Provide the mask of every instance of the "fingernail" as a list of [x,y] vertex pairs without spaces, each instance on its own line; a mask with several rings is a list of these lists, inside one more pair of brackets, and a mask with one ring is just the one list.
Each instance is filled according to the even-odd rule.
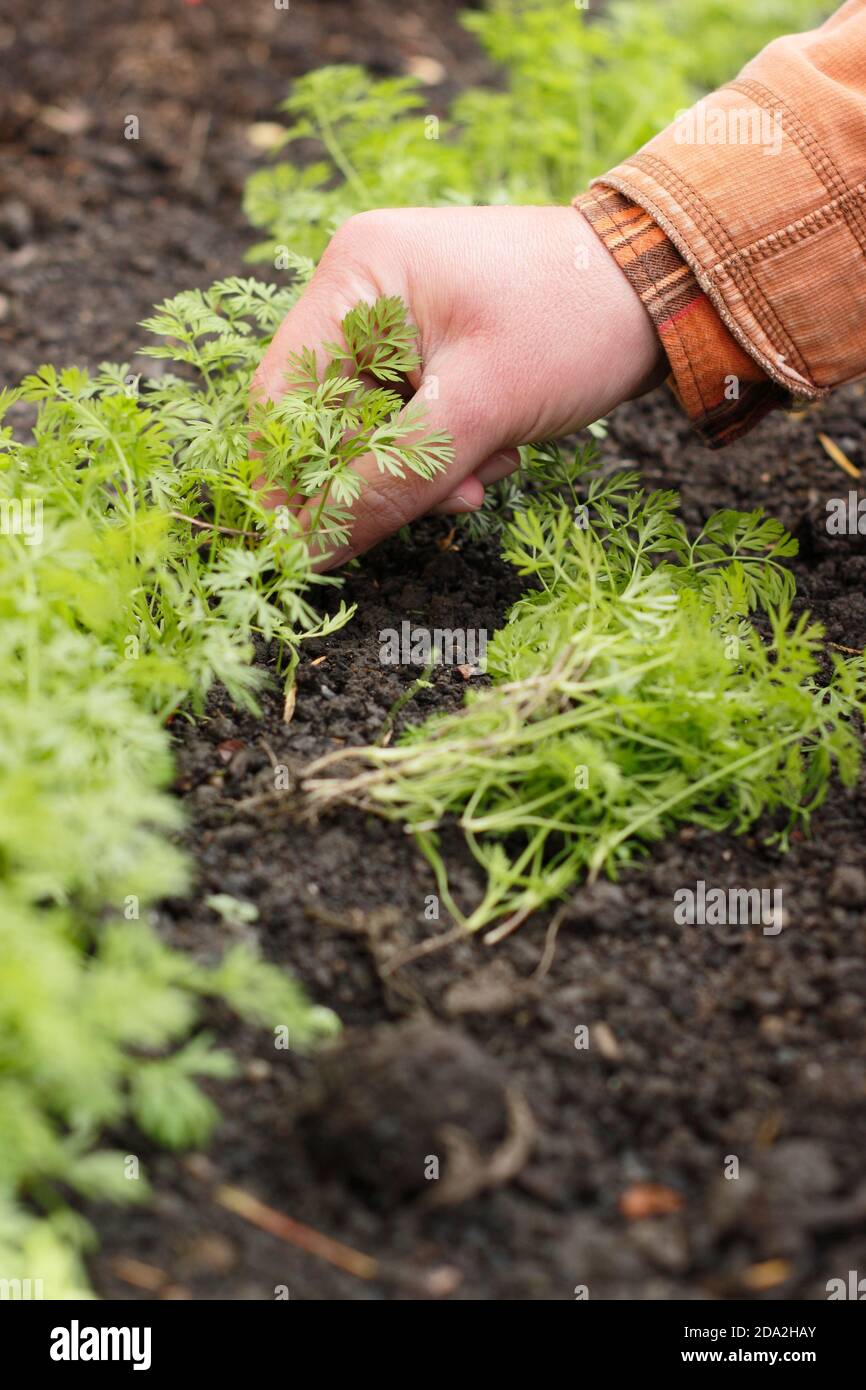
[[483,484],[493,483],[513,472],[519,467],[519,455],[513,450],[499,452],[484,461],[476,470],[476,475]]

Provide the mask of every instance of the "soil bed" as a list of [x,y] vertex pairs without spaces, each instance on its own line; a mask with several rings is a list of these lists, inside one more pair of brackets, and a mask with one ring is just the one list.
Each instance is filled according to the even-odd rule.
[[[454,1298],[569,1299],[584,1284],[593,1298],[824,1298],[826,1280],[866,1268],[866,1037],[864,1027],[866,874],[861,860],[866,781],[849,794],[836,790],[786,857],[761,843],[685,829],[621,882],[576,890],[550,956],[546,913],[495,950],[468,940],[398,966],[403,954],[449,924],[424,921],[433,875],[400,828],[346,811],[310,827],[295,820],[292,795],[273,800],[272,760],[297,773],[313,755],[378,736],[388,708],[418,673],[379,665],[379,632],[408,618],[420,626],[495,628],[520,585],[491,547],[454,543],[443,521],[419,525],[409,547],[389,541],[346,584],[360,611],[347,629],[305,655],[292,725],[274,688],[259,722],[215,698],[202,724],[176,720],[178,775],[200,877],[194,898],[165,906],[160,925],[168,941],[209,960],[234,936],[204,901],[222,892],[256,904],[260,920],[244,928],[345,1021],[344,1055],[305,1059],[214,1011],[212,1029],[245,1060],[243,1076],[217,1090],[224,1119],[208,1156],[143,1152],[158,1196],[145,1211],[93,1210],[103,1243],[90,1272],[103,1297],[273,1298],[283,1285],[294,1299],[416,1297],[421,1274],[445,1266],[457,1271]],[[0,341],[7,382],[47,360],[91,364],[133,355],[137,322],[160,297],[238,270],[251,236],[238,206],[243,181],[258,159],[247,127],[271,118],[291,76],[327,61],[364,61],[380,71],[404,71],[421,56],[442,64],[446,79],[431,90],[431,109],[487,72],[449,3],[344,3],[234,5],[89,0],[83,5],[32,10],[19,37],[0,19],[0,44],[19,84],[5,99],[0,135],[13,143],[0,200]],[[657,486],[680,488],[689,526],[716,508],[764,505],[799,536],[799,596],[842,647],[866,645],[866,541],[826,535],[825,502],[855,486],[822,452],[819,430],[866,466],[866,392],[853,386],[800,417],[777,417],[722,455],[696,445],[663,391],[615,413],[604,452]],[[717,886],[782,887],[786,919],[780,936],[764,937],[758,928],[675,927],[672,894],[700,879]],[[214,1200],[226,1183],[382,1261],[382,1277],[363,1281],[249,1226]],[[405,711],[415,717],[463,698],[461,675],[442,668]],[[432,1205],[423,1172],[426,1155],[442,1156],[450,1204]],[[455,835],[449,853],[457,890],[477,890],[473,863]],[[534,1138],[529,1157],[519,1150],[527,1113],[513,1099],[528,1101]],[[122,139],[123,118],[140,115],[141,141]],[[725,1181],[726,1156],[739,1157],[740,1181]],[[590,1026],[590,1050],[574,1048],[579,1026]]]

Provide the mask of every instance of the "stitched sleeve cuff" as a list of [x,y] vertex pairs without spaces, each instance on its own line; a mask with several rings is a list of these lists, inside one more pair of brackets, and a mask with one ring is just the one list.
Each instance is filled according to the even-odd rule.
[[667,382],[701,438],[710,448],[720,448],[749,431],[769,410],[790,404],[790,394],[767,375],[759,364],[742,349],[702,290],[693,272],[660,226],[640,206],[613,189],[597,183],[574,202],[620,266],[644,304],[657,329],[672,371]]

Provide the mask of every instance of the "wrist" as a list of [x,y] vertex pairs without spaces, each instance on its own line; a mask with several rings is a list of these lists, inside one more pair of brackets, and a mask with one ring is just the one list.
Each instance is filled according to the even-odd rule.
[[607,409],[619,402],[637,397],[661,384],[669,373],[669,363],[656,327],[635,286],[618,263],[611,250],[580,209],[576,207],[574,211],[579,226],[576,264],[585,266],[601,329],[599,346],[611,375],[611,389],[616,398]]

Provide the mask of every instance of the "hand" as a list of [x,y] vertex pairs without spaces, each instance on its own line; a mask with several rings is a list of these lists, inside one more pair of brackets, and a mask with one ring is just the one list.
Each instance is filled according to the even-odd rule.
[[[456,454],[448,471],[426,481],[408,473],[403,479],[381,475],[370,458],[358,462],[367,482],[356,504],[351,547],[328,556],[328,565],[341,564],[424,512],[471,511],[482,503],[484,486],[511,473],[518,464],[517,445],[563,435],[596,420],[622,401],[643,393],[663,379],[667,363],[656,332],[636,292],[582,215],[572,207],[464,207],[365,212],[346,221],[332,239],[307,289],[281,324],[255,375],[254,394],[276,400],[286,391],[284,377],[289,356],[304,347],[315,347],[322,367],[327,359],[321,345],[340,339],[340,321],[358,301],[400,295],[417,330],[421,365],[410,377],[429,428],[448,431]],[[287,501],[284,493],[270,492],[269,506]]]

